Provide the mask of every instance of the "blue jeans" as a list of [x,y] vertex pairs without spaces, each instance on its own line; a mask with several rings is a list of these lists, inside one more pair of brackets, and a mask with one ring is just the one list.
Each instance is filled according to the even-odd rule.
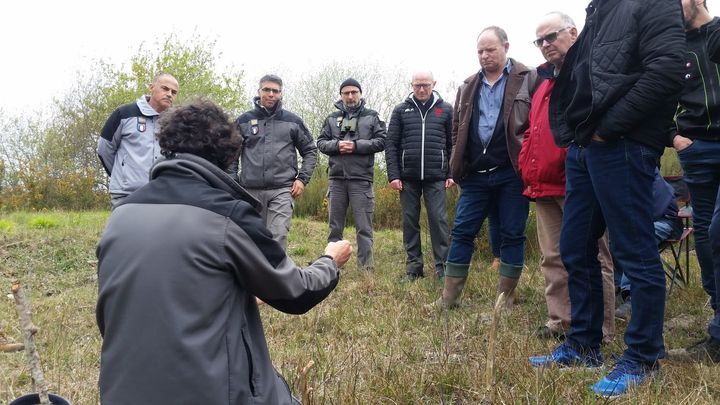
[[[720,183],[720,142],[696,140],[689,146],[677,153],[684,172],[686,182],[689,188],[693,210],[693,220],[695,248],[701,272],[703,288],[711,298],[711,304],[715,311],[715,318],[711,323],[709,328],[711,336],[720,339],[720,306],[716,286],[720,284],[720,248],[717,252],[714,245],[718,243],[718,231],[716,224],[718,195]],[[711,229],[711,222],[715,228]],[[713,229],[715,237],[711,235]]]
[[496,205],[491,207],[488,216],[488,234],[491,249],[493,257],[500,257],[500,249],[501,243],[499,227],[498,213],[498,209]]
[[501,237],[500,254],[501,262],[509,266],[520,267],[524,266],[524,255],[525,229],[529,208],[529,202],[522,194],[523,186],[522,181],[512,167],[504,167],[489,173],[474,173],[470,174],[460,181],[461,193],[456,206],[456,212],[452,232],[452,239],[448,256],[448,263],[463,265],[469,265],[471,260],[475,245],[475,239],[492,206],[496,206],[498,215],[498,229]]
[[[666,220],[661,220],[659,221],[655,221],[654,224],[655,239],[658,246],[667,239],[669,238],[673,230],[672,222],[671,224]],[[621,275],[620,279],[619,286],[622,291],[630,291],[631,289],[630,281],[629,280],[620,267],[616,265],[615,268],[615,272]]]
[[607,228],[612,242],[611,250],[618,263],[624,270],[633,287],[632,316],[625,333],[626,350],[624,356],[639,363],[652,364],[665,355],[662,331],[665,301],[665,277],[655,241],[652,213],[652,187],[659,154],[655,151],[638,143],[622,138],[614,141],[593,142],[587,147],[569,146],[566,162],[566,199],[560,241],[561,256],[569,276],[568,284],[571,306],[571,324],[567,339],[570,344],[581,350],[598,350],[602,339],[603,307],[603,292],[597,240]]

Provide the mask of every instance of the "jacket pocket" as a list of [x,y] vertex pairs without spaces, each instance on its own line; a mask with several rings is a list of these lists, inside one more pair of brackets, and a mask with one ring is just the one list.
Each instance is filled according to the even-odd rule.
[[252,351],[248,342],[247,342],[244,329],[241,333],[242,340],[244,349],[246,353],[248,372],[249,377],[248,382],[250,391],[253,396],[257,396],[257,386],[256,388],[257,379],[256,374],[257,372],[254,366],[254,363],[252,355]]

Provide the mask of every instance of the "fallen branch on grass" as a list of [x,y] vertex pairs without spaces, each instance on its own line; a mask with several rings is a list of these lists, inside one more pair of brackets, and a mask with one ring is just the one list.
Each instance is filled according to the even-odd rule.
[[20,318],[20,324],[24,334],[26,356],[31,369],[31,373],[34,384],[33,390],[39,394],[41,405],[51,405],[49,398],[47,384],[44,378],[40,361],[39,355],[37,351],[34,339],[34,335],[38,332],[38,328],[32,323],[30,306],[19,283],[14,283],[11,289],[16,303],[16,307]]
[[311,394],[312,388],[308,389],[307,379],[307,375],[310,370],[314,365],[314,361],[310,360],[306,366],[301,370],[300,375],[300,379],[302,390],[302,403],[306,405],[311,405]]
[[24,345],[19,343],[10,343],[5,334],[3,330],[2,324],[0,322],[0,352],[13,352],[20,351],[24,350]]

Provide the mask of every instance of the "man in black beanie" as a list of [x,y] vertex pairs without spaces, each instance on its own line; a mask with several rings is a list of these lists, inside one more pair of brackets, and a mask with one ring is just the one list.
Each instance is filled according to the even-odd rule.
[[318,149],[329,157],[329,193],[328,204],[330,233],[328,237],[329,241],[342,240],[348,205],[352,208],[354,222],[356,229],[359,267],[364,270],[373,270],[373,230],[372,217],[374,206],[374,196],[372,188],[374,169],[374,154],[384,150],[386,131],[385,123],[381,120],[377,112],[365,107],[365,100],[362,96],[362,89],[359,82],[352,78],[347,78],[340,86],[340,99],[334,105],[339,110],[330,114],[325,121],[317,142]]

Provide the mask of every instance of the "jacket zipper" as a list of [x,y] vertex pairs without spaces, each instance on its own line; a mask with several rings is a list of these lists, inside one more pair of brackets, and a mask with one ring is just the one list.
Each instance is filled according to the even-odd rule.
[[421,151],[420,174],[420,181],[424,180],[424,157],[425,135],[425,123],[428,112],[432,109],[437,102],[438,99],[434,97],[433,93],[433,102],[428,108],[424,115],[423,114],[417,103],[414,99],[412,94],[410,98],[415,105],[421,118]]

